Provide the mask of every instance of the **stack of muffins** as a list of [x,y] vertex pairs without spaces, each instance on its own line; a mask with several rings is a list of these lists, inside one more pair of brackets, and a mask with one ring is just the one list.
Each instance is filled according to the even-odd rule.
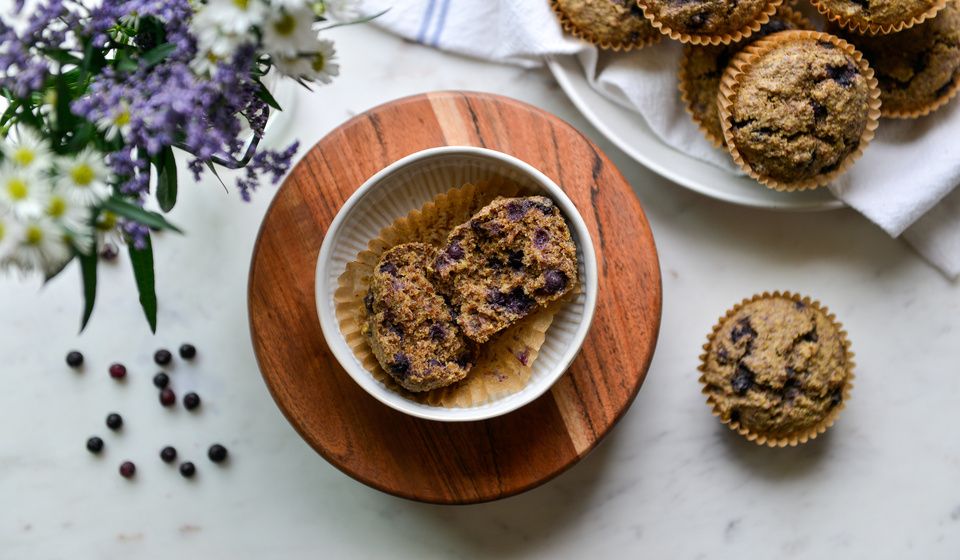
[[603,49],[622,51],[650,46],[665,36],[685,44],[679,70],[680,95],[692,119],[715,146],[726,149],[739,167],[768,188],[790,191],[821,187],[847,170],[858,159],[874,135],[881,116],[892,118],[922,118],[944,105],[960,91],[960,0],[810,0],[823,18],[823,31],[815,31],[816,23],[780,0],[549,0],[566,31]]

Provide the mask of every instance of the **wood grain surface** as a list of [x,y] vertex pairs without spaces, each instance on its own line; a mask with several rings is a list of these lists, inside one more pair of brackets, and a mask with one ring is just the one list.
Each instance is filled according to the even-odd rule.
[[[627,410],[644,380],[656,343],[661,317],[661,281],[655,245],[642,209],[626,180],[597,147],[569,124],[539,109],[508,98],[483,93],[437,92],[396,100],[354,117],[324,138],[306,154],[281,187],[265,217],[252,257],[248,298],[251,333],[259,367],[277,404],[301,436],[334,466],[363,483],[401,497],[434,503],[463,504],[497,499],[528,490],[556,476],[588,453]],[[576,204],[593,236],[600,271],[597,309],[591,331],[571,369],[540,399],[506,416],[480,422],[444,423],[417,419],[388,408],[363,391],[339,365],[325,343],[316,313],[314,289],[316,258],[326,230],[343,203],[370,175],[412,152],[441,145],[473,145],[499,150],[525,160],[556,181]]]

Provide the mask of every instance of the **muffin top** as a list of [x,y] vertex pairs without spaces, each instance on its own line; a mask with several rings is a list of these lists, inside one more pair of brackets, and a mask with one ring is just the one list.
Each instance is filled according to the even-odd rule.
[[779,42],[759,57],[740,79],[740,88],[733,95],[729,124],[733,142],[744,161],[756,174],[787,184],[801,182],[831,173],[839,168],[847,157],[856,151],[870,118],[869,111],[870,85],[851,54],[831,43],[810,38]]
[[900,32],[886,35],[864,36],[852,33],[844,33],[844,38],[854,44],[869,61],[875,72],[881,92],[882,106],[884,114],[913,112],[932,106],[956,92],[957,83],[960,78],[960,0],[951,0],[935,18]]
[[652,26],[634,0],[552,0],[553,5],[567,24],[575,29],[578,35],[596,44],[617,48],[624,48],[644,46],[661,37],[659,31]]
[[722,75],[733,56],[745,46],[756,40],[776,32],[793,29],[811,29],[812,25],[802,14],[788,7],[781,7],[774,17],[757,32],[744,41],[727,45],[685,45],[680,76],[682,89],[685,93],[684,102],[696,121],[701,127],[711,142],[718,146],[724,144],[717,104],[717,99]]
[[901,23],[908,22],[930,10],[937,4],[939,0],[815,0],[832,14],[841,18],[841,20],[864,28],[872,26],[883,26],[887,27]]
[[646,8],[647,17],[678,33],[696,36],[715,36],[732,35],[743,30],[759,19],[764,12],[771,4],[770,0],[716,0],[688,1],[666,0],[640,0],[640,4]]
[[368,339],[376,357],[383,367],[401,386],[411,391],[425,391],[445,386],[464,378],[473,364],[473,347],[463,336],[446,301],[437,291],[428,273],[428,268],[436,254],[436,248],[422,243],[406,243],[394,247],[383,253],[374,271],[369,290],[364,300],[366,321],[363,325],[363,333]]
[[834,322],[820,309],[811,304],[775,294],[745,304],[723,320],[713,336],[704,361],[702,381],[713,405],[724,421],[737,422],[754,433],[770,436],[802,435],[813,430],[842,402],[848,375],[848,356],[844,336]]

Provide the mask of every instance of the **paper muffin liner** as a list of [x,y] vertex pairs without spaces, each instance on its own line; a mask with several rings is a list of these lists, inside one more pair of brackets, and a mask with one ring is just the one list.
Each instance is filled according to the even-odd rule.
[[363,299],[368,290],[374,269],[383,253],[396,245],[416,241],[440,246],[454,227],[469,220],[471,216],[498,196],[517,196],[522,194],[520,186],[505,179],[493,179],[476,184],[467,184],[438,195],[418,210],[413,211],[384,228],[347,267],[338,279],[338,287],[334,293],[335,313],[341,332],[354,355],[367,371],[388,388],[420,403],[448,408],[477,406],[518,391],[526,385],[532,375],[532,368],[554,317],[568,298],[562,298],[535,312],[507,328],[493,340],[479,347],[476,356],[476,363],[464,379],[449,386],[421,393],[408,391],[402,387],[383,369],[360,330],[366,319]]
[[[688,69],[691,58],[697,48],[710,48],[705,45],[689,45],[684,45],[678,71],[679,92],[685,110],[697,127],[714,147],[723,149],[725,144],[722,134],[718,136],[708,128],[702,118],[692,109],[693,98],[689,88],[693,85],[690,81]],[[813,29],[813,24],[807,17],[795,9],[791,1],[780,6],[772,17],[782,18],[794,24],[800,29]]]
[[710,45],[729,44],[733,42],[738,42],[750,36],[770,20],[784,0],[770,0],[769,4],[760,12],[754,20],[735,32],[718,35],[693,35],[675,30],[666,25],[662,21],[658,20],[652,10],[648,8],[643,1],[639,0],[638,4],[646,17],[651,23],[656,28],[663,34],[681,43],[699,45]]
[[[881,93],[874,72],[862,54],[849,43],[838,37],[824,32],[801,30],[791,30],[773,34],[746,47],[735,55],[723,76],[718,97],[718,108],[727,149],[738,166],[751,177],[769,188],[780,191],[795,191],[811,189],[823,186],[844,173],[862,156],[863,152],[875,135],[881,113]],[[848,53],[857,64],[869,87],[867,122],[856,149],[845,157],[836,170],[800,181],[787,183],[759,174],[743,159],[734,142],[732,128],[732,105],[744,78],[755,63],[764,55],[783,43],[812,40],[828,42]]]
[[874,35],[894,33],[907,29],[928,19],[935,17],[938,12],[945,7],[947,0],[938,0],[926,11],[902,21],[891,24],[879,24],[871,22],[858,21],[833,12],[829,8],[822,0],[810,0],[813,5],[822,16],[827,20],[828,24],[834,24],[850,31],[864,35]]
[[619,42],[617,43],[612,43],[598,39],[592,34],[576,25],[572,21],[559,5],[556,0],[550,0],[550,5],[560,22],[562,29],[567,33],[581,40],[586,41],[602,49],[617,52],[627,52],[640,49],[651,46],[657,43],[662,39],[662,35],[656,32],[638,42],[630,43]]
[[[817,300],[787,291],[762,292],[745,299],[721,316],[709,335],[703,348],[698,369],[701,373],[699,381],[702,386],[701,393],[707,395],[706,403],[711,407],[712,414],[731,429],[750,441],[762,446],[783,448],[789,446],[794,447],[816,438],[833,425],[849,399],[855,376],[853,372],[855,365],[847,333],[833,314]],[[707,359],[716,336],[726,322],[746,305],[757,301],[772,298],[785,298],[811,307],[821,312],[835,327],[839,335],[844,352],[845,379],[842,391],[843,399],[817,424],[808,429],[785,435],[771,435],[753,430],[737,421],[722,418],[720,409],[710,393],[706,377]]]

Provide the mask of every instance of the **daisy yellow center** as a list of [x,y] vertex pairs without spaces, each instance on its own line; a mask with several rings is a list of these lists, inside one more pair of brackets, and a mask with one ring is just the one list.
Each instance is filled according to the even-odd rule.
[[11,199],[19,201],[20,200],[24,200],[29,195],[29,188],[26,182],[19,178],[11,178],[7,184],[7,190]]
[[117,114],[114,119],[114,124],[118,126],[124,126],[129,124],[131,120],[131,116],[129,110],[123,110]]
[[5,226],[3,222],[0,222],[0,241],[2,241],[5,235]]
[[48,208],[48,213],[51,217],[58,218],[62,217],[65,213],[67,209],[66,201],[62,197],[56,196],[51,199]]
[[233,0],[233,4],[240,9],[245,11],[248,9],[249,1],[250,0]]
[[42,229],[38,226],[33,224],[28,226],[25,231],[25,240],[27,244],[32,245],[38,245],[42,242],[44,237],[44,233]]
[[57,101],[57,94],[55,90],[51,89],[44,92],[44,103],[48,105],[55,105]]
[[279,35],[288,36],[292,34],[296,27],[296,21],[290,14],[285,12],[282,17],[273,24],[275,30]]
[[18,147],[13,153],[12,159],[19,165],[23,167],[28,166],[35,161],[36,155],[35,151],[26,147]]
[[312,60],[312,66],[313,70],[317,72],[321,72],[325,69],[326,63],[326,56],[322,53],[317,53]]
[[97,222],[96,226],[99,230],[104,231],[110,231],[115,227],[117,223],[117,219],[116,215],[110,212],[103,212],[100,216],[100,218]]
[[220,62],[221,58],[216,55],[212,52],[208,52],[206,55],[206,59],[211,63],[215,64],[219,62]]
[[95,177],[94,171],[90,165],[86,164],[79,164],[70,170],[70,176],[75,185],[83,187],[89,186],[93,181]]

